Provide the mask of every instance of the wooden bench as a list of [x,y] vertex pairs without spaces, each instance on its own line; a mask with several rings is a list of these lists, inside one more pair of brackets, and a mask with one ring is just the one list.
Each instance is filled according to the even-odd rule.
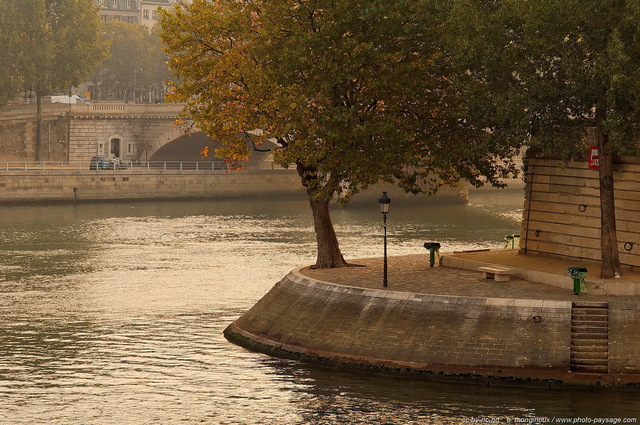
[[484,273],[484,279],[493,279],[497,282],[502,281],[510,281],[510,276],[513,272],[512,270],[507,268],[491,267],[479,267],[478,270]]

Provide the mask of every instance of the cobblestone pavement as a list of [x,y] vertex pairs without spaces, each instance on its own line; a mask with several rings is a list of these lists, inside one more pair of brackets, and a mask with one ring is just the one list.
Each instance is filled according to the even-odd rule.
[[[445,295],[475,297],[556,300],[566,301],[587,300],[593,301],[610,300],[614,296],[599,296],[584,294],[577,296],[570,290],[527,281],[513,277],[507,282],[498,282],[484,278],[482,272],[446,267],[429,267],[429,254],[418,255],[397,256],[388,258],[388,286],[385,290]],[[300,270],[302,274],[313,279],[344,285],[377,289],[385,289],[382,284],[383,274],[383,258],[369,258],[349,261],[354,267],[315,270],[307,268]],[[564,275],[570,284],[571,279],[566,273],[567,265],[580,265],[561,260],[540,257],[536,258],[518,256],[512,251],[496,252],[469,254],[479,261],[486,261],[490,263],[555,273]],[[638,273],[625,274],[625,280],[636,279],[640,282]]]

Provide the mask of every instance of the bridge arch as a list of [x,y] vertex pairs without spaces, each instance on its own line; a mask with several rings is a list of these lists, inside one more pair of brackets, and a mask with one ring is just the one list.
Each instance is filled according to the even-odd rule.
[[162,132],[158,134],[155,132],[149,132],[144,135],[143,140],[138,144],[136,158],[137,161],[151,161],[154,155],[165,146],[175,140],[184,136],[184,130],[173,124],[169,127],[164,127]]
[[[214,150],[222,145],[215,141],[200,131],[196,132],[182,135],[166,144],[159,149],[150,157],[149,161],[185,161],[212,162],[223,161],[225,158],[215,157]],[[268,142],[261,146],[265,151],[253,151],[249,157],[249,163],[260,163],[271,162],[271,152],[268,150],[276,146]],[[210,148],[210,154],[205,158],[202,157],[201,152],[206,147]],[[239,134],[238,137],[243,138],[244,136]],[[253,145],[249,145],[250,149]]]
[[[166,158],[167,161],[183,160],[188,161],[218,161],[223,159],[212,156],[203,159],[200,153],[205,146],[214,149],[219,146],[199,131],[185,134],[185,130],[175,123],[184,108],[183,104],[131,104],[108,102],[110,103],[95,103],[64,105],[64,113],[53,116],[61,131],[64,130],[66,142],[66,160],[70,162],[87,161],[93,156],[103,156],[116,157],[126,161],[135,161],[142,162]],[[269,149],[276,146],[267,142],[250,156],[250,162],[271,162]],[[180,141],[192,143],[182,145],[185,151],[183,156],[177,151],[168,157],[164,156],[172,149],[164,150],[165,145],[176,143]],[[59,110],[49,105],[45,109],[52,108],[50,115]],[[238,138],[245,138],[246,134],[237,134]],[[253,145],[247,140],[249,149],[253,150]]]

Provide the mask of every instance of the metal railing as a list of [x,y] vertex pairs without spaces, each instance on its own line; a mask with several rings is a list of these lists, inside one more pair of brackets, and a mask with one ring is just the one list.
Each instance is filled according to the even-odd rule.
[[224,162],[213,162],[169,161],[165,161],[161,162],[157,161],[152,162],[134,163],[126,163],[127,167],[131,169],[159,170],[166,171],[168,170],[173,171],[200,171],[223,170],[229,170],[229,165]]
[[[136,170],[177,171],[225,171],[230,169],[229,164],[222,161],[216,162],[180,161],[154,161],[144,162],[126,161],[114,162],[106,164],[87,161],[74,161],[70,162],[60,161],[43,161],[39,162],[31,161],[18,161],[14,162],[0,162],[0,171],[29,171],[92,170],[96,171],[105,170],[119,171]],[[242,165],[243,169],[252,170],[284,170],[284,168],[272,162],[264,162],[260,163],[247,163]]]

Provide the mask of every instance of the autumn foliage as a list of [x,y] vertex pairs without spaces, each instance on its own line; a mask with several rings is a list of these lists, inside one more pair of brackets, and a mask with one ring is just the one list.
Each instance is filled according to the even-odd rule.
[[199,128],[224,145],[216,154],[236,160],[245,160],[251,153],[246,143],[234,135],[247,132],[259,143],[267,139],[277,140],[274,161],[285,167],[294,163],[310,200],[318,243],[317,267],[338,267],[346,265],[338,246],[329,213],[329,202],[336,197],[343,203],[361,190],[379,181],[394,182],[407,191],[433,193],[440,185],[466,179],[477,185],[488,183],[499,185],[500,179],[515,171],[511,163],[496,162],[496,158],[509,158],[516,150],[510,145],[493,143],[484,129],[479,129],[462,120],[461,85],[473,83],[463,75],[455,76],[442,40],[445,36],[443,22],[444,4],[437,1],[339,0],[196,0],[163,14],[163,38],[173,71],[179,80],[170,96],[171,100],[187,103],[186,115],[197,122]]

